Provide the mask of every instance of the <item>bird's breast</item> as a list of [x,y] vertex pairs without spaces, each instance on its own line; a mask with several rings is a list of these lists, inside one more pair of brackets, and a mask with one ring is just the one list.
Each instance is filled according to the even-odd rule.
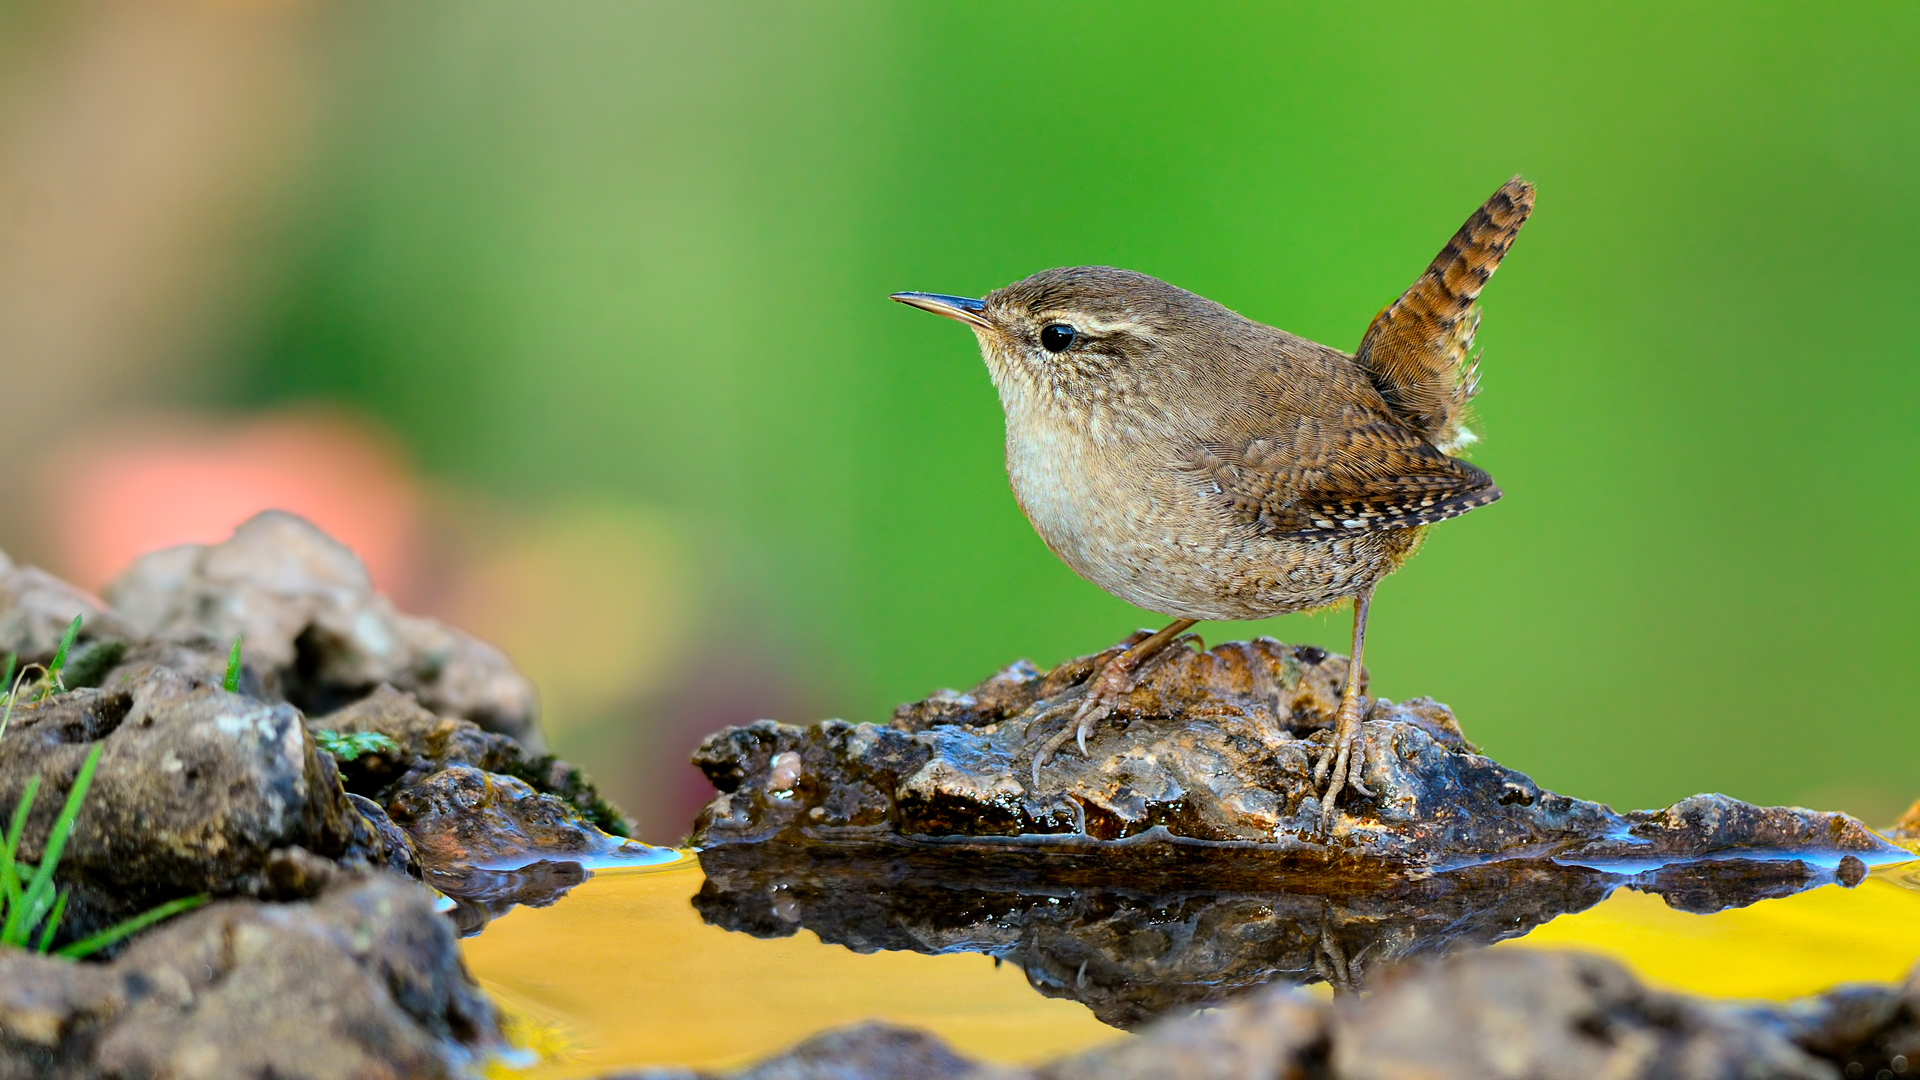
[[1011,487],[1022,510],[1048,547],[1080,575],[1131,603],[1156,611],[1169,611],[1170,593],[1183,592],[1183,582],[1195,577],[1191,564],[1197,534],[1207,530],[1213,510],[1196,502],[1191,484],[1149,444],[1131,445],[1121,440],[1101,442],[1068,427],[1039,423],[1008,427],[1007,464]]
[[1006,464],[1015,499],[1047,546],[1082,577],[1140,608],[1176,617],[1203,619],[1251,619],[1321,606],[1351,594],[1394,569],[1418,541],[1418,530],[1362,534],[1340,539],[1300,539],[1263,535],[1237,519],[1217,489],[1186,469],[1169,449],[1150,441],[1099,440],[1066,425],[1009,423]]

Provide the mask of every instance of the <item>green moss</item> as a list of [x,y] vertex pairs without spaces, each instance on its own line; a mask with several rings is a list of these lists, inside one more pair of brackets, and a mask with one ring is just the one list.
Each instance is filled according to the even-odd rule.
[[630,825],[624,814],[601,796],[582,772],[576,767],[566,766],[559,776],[555,777],[557,760],[552,754],[536,758],[507,763],[501,771],[526,782],[538,790],[548,792],[567,801],[590,823],[609,834],[625,837],[630,835]]
[[115,640],[98,640],[80,647],[66,664],[61,680],[67,689],[74,689],[100,686],[109,672],[124,656],[128,648],[127,643]]
[[313,730],[311,734],[321,749],[340,761],[349,762],[367,754],[378,753],[396,757],[400,754],[400,746],[389,736],[375,732],[358,732],[342,733],[329,730]]

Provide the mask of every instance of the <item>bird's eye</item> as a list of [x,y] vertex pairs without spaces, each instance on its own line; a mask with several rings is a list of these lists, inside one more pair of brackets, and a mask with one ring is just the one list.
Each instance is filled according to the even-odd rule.
[[1078,334],[1071,325],[1056,323],[1043,328],[1040,335],[1040,342],[1047,351],[1057,353],[1067,349],[1073,342]]

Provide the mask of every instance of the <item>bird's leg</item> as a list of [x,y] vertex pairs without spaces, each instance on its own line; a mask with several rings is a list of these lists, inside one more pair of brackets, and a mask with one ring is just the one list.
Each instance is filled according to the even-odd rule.
[[1076,738],[1082,756],[1086,756],[1086,737],[1098,721],[1111,713],[1114,703],[1133,689],[1135,678],[1143,664],[1157,654],[1177,637],[1196,624],[1197,620],[1179,619],[1113,658],[1089,682],[1087,692],[1066,727],[1041,748],[1034,760],[1032,774],[1037,786],[1041,768],[1070,737]]
[[1363,796],[1374,797],[1361,781],[1362,751],[1358,738],[1363,707],[1360,685],[1366,626],[1372,591],[1370,587],[1354,597],[1354,631],[1348,671],[1335,721],[1333,738],[1322,751],[1313,773],[1315,786],[1328,779],[1328,788],[1322,800],[1321,827],[1324,832],[1330,826],[1336,799],[1344,787],[1350,787]]

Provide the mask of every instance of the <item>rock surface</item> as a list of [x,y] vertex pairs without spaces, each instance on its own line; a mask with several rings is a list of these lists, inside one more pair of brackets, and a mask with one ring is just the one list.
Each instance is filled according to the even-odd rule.
[[458,1078],[503,1044],[494,1007],[466,976],[450,924],[436,912],[426,891],[389,875],[345,876],[315,902],[276,904],[239,900],[216,903],[147,932],[111,964],[79,964],[14,950],[0,951],[0,1080],[77,1080],[94,1077],[171,1077],[213,1080],[300,1077],[315,1080],[385,1077]]
[[486,731],[470,721],[440,716],[424,708],[414,696],[383,684],[362,699],[334,713],[307,720],[310,729],[385,735],[395,743],[396,752],[371,752],[339,764],[348,790],[383,804],[443,770],[463,767],[519,779],[543,794],[562,800],[578,818],[602,831],[624,837],[633,826],[617,809],[600,797],[583,773],[550,755],[529,753],[515,738]]
[[[1608,1080],[1817,1080],[1904,1075],[1920,1064],[1920,969],[1901,986],[1853,987],[1785,1005],[1734,1006],[1649,989],[1612,960],[1580,953],[1505,947],[1404,968],[1369,994],[1324,1001],[1287,988],[1270,988],[1213,1011],[1151,1025],[1138,1036],[1028,1070],[971,1062],[928,1035],[876,1023],[818,1035],[790,1051],[730,1075],[737,1080],[1141,1080],[1175,1077],[1197,1080]],[[679,1068],[618,1073],[604,1080],[701,1080],[712,1075]]]
[[1207,842],[1282,854],[1297,862],[1446,867],[1497,857],[1551,858],[1588,865],[1650,865],[1713,854],[1791,853],[1832,863],[1847,852],[1872,863],[1905,856],[1847,815],[1754,806],[1718,795],[1695,796],[1665,810],[1627,813],[1553,793],[1475,751],[1446,707],[1427,699],[1371,702],[1362,727],[1366,779],[1378,800],[1342,799],[1330,835],[1319,832],[1320,802],[1310,775],[1315,754],[1328,738],[1347,661],[1310,647],[1291,648],[1269,639],[1225,644],[1204,652],[1174,647],[1161,656],[1089,742],[1089,758],[1062,751],[1033,779],[1034,753],[1070,716],[1093,672],[1139,635],[1094,656],[1082,657],[1043,673],[1022,661],[964,694],[946,692],[900,709],[885,726],[828,721],[804,728],[764,721],[718,732],[693,757],[721,793],[700,815],[693,839],[698,846],[758,843],[858,851],[935,845],[1002,852],[1019,847],[1114,849],[1110,842]]
[[1358,990],[1409,961],[1438,958],[1521,936],[1561,914],[1586,910],[1623,885],[1662,896],[1677,910],[1714,911],[1832,883],[1857,884],[1861,877],[1800,863],[1715,861],[1629,874],[1530,860],[1506,860],[1435,873],[1354,881],[1310,871],[1277,874],[1233,856],[1205,858],[1136,879],[1092,869],[1039,872],[1024,867],[951,860],[931,851],[887,859],[816,858],[755,847],[721,847],[700,853],[706,879],[693,902],[707,923],[769,939],[805,931],[855,951],[980,952],[1020,967],[1038,993],[1081,1001],[1102,1021],[1125,1029],[1232,1000],[1271,984],[1329,983],[1341,990]]
[[1920,801],[1916,801],[1886,833],[1889,837],[1910,847],[1920,846]]
[[[476,889],[459,922],[470,933],[513,900],[550,902],[583,877],[546,868],[509,883],[500,874],[550,858],[633,858],[659,852],[609,834],[628,825],[576,769],[527,749],[520,739],[537,739],[530,684],[489,647],[430,621],[402,615],[372,591],[363,566],[346,550],[297,517],[271,512],[248,521],[226,543],[175,548],[146,557],[107,589],[113,608],[34,568],[0,562],[0,645],[44,663],[75,613],[85,617],[66,692],[17,706],[0,749],[0,808],[11,808],[34,775],[43,785],[23,836],[23,856],[35,860],[79,766],[94,743],[103,749],[98,769],[56,876],[71,892],[58,941],[72,940],[164,901],[191,895],[288,900],[315,895],[344,870],[380,868],[431,881],[449,895]],[[380,733],[393,740],[392,749],[337,762],[313,737],[321,730]],[[221,688],[234,635],[245,635],[238,693]],[[317,720],[300,712],[318,702],[339,708]],[[488,731],[465,714],[517,734]]]
[[[263,696],[287,700],[308,713],[327,712],[361,698],[383,683],[414,694],[427,708],[512,736],[533,751],[541,748],[533,686],[496,649],[433,620],[400,613],[374,589],[365,567],[349,550],[295,515],[270,510],[243,523],[228,540],[213,545],[183,545],[147,554],[104,588],[105,599],[160,656],[172,656],[170,645],[222,665],[235,636],[244,638],[247,668]],[[222,669],[200,672],[217,679]]]
[[42,787],[23,835],[23,856],[34,861],[91,744],[104,746],[93,782],[58,868],[58,881],[73,888],[63,925],[66,936],[80,937],[163,901],[191,894],[274,896],[303,890],[296,851],[349,863],[388,865],[396,856],[387,838],[346,800],[330,757],[317,751],[296,710],[209,687],[171,669],[145,667],[117,681],[113,688],[77,690],[16,711],[0,748],[0,807],[13,808],[31,776],[39,775]]
[[1582,953],[1510,949],[1474,954],[1453,963],[1411,972],[1387,983],[1366,1000],[1339,1001],[1332,1011],[1330,1073],[1355,1080],[1432,1076],[1582,1080],[1595,1077],[1643,1077],[1649,1080],[1713,1080],[1754,1077],[1824,1080],[1837,1074],[1831,1063],[1818,1060],[1767,1024],[1754,1023],[1696,999],[1650,990],[1614,962]]

